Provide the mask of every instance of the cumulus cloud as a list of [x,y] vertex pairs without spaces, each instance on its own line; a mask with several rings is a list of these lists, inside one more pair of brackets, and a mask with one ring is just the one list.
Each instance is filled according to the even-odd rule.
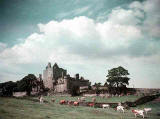
[[0,41],[0,52],[2,52],[7,46],[5,43],[1,43]]
[[[104,64],[108,64],[107,68],[112,68],[119,65],[125,66],[132,71],[132,66],[136,68],[143,66],[144,58],[150,65],[154,60],[158,61],[160,55],[159,50],[160,49],[158,45],[160,41],[155,41],[153,37],[159,37],[158,31],[153,31],[160,28],[156,26],[158,22],[157,20],[153,20],[149,22],[151,16],[156,17],[155,19],[159,18],[158,11],[159,10],[156,6],[154,9],[153,5],[148,5],[150,1],[141,3],[139,2],[134,2],[129,5],[128,10],[120,7],[114,8],[107,18],[104,22],[99,22],[87,17],[83,16],[76,17],[72,19],[65,19],[61,21],[57,21],[53,20],[45,24],[39,23],[38,26],[40,33],[34,33],[24,39],[26,42],[18,44],[10,48],[6,48],[5,45],[0,43],[0,46],[4,47],[2,51],[0,48],[0,66],[7,67],[6,64],[13,68],[14,66],[19,67],[23,65],[34,64],[46,64],[48,61],[55,62],[62,64],[68,69],[68,67],[74,67],[69,69],[74,71],[74,73],[79,72],[86,76],[89,75],[89,78],[94,79],[91,81],[96,81],[99,76],[103,82],[105,78],[106,70]],[[79,11],[81,12],[85,11],[89,8],[87,7]],[[137,74],[136,70],[133,70],[133,74]],[[156,15],[151,14],[155,10]],[[84,70],[89,72],[84,74]],[[159,65],[159,62],[156,62],[156,65]],[[144,77],[140,75],[136,77]],[[16,70],[18,71],[22,69],[21,68]],[[156,5],[157,0],[154,4]],[[134,66],[130,64],[135,64]],[[92,70],[95,68],[96,70]],[[144,69],[140,68],[142,70]]]
[[117,8],[115,8],[109,16],[109,20],[113,21],[112,22],[124,25],[126,24],[127,25],[136,25],[140,23],[141,23],[141,19],[145,18],[144,17],[144,13],[139,11],[140,10],[130,10],[132,9],[126,10],[119,7]]
[[141,12],[141,13],[144,12],[144,16],[145,18],[143,22],[143,26],[142,29],[144,33],[146,32],[152,37],[160,37],[160,19],[159,21],[160,17],[160,10],[159,5],[160,7],[160,1],[158,0],[148,0],[146,1],[142,2],[144,3],[136,2],[138,1],[131,3],[133,4],[130,4],[129,8],[132,8],[133,10]]
[[6,59],[5,61],[9,60],[9,62],[23,63],[40,62],[48,60],[52,58],[53,56],[55,60],[58,59],[67,59],[68,55],[74,60],[74,56],[77,57],[77,55],[81,56],[84,58],[97,58],[110,57],[110,55],[118,54],[123,55],[128,53],[124,51],[130,46],[130,42],[135,40],[136,39],[140,39],[143,37],[140,30],[135,26],[128,25],[123,25],[112,22],[112,20],[109,20],[103,23],[97,23],[93,20],[89,18],[82,16],[69,20],[64,20],[60,22],[54,21],[52,21],[46,24],[40,24],[38,25],[41,33],[40,34],[36,33],[32,34],[28,37],[26,38],[24,43],[18,44],[14,46],[3,51],[0,56],[2,59]]

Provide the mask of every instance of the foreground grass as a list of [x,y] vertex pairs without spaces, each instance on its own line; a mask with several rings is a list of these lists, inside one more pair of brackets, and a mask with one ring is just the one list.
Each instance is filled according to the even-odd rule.
[[[59,105],[59,100],[63,99],[70,100],[77,100],[78,97],[45,97],[45,99],[49,102],[44,104],[39,104],[39,102],[33,101],[32,100],[38,99],[34,97],[29,97],[30,100],[23,99],[9,98],[0,98],[0,119],[133,119],[134,115],[131,112],[131,108],[130,110],[126,110],[124,114],[117,112],[113,109],[112,108],[108,109],[94,108],[78,106],[78,107],[71,106],[65,105]],[[136,108],[142,109],[145,107],[152,107],[153,109],[152,113],[151,113],[145,118],[152,119],[160,119],[157,115],[159,109],[160,111],[160,103],[155,103],[151,102],[137,107]],[[96,97],[97,102],[118,102],[133,101],[137,99],[139,97],[131,96],[124,96],[119,98],[117,97],[110,98],[108,99],[104,99],[100,97]],[[55,103],[50,102],[51,98],[52,98],[56,99]],[[87,101],[91,101],[91,97],[87,97]],[[142,117],[137,117],[140,118]]]

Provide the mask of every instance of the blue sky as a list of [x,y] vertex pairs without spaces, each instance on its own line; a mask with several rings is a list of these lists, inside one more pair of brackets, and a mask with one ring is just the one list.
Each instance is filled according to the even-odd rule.
[[141,0],[137,1],[131,0],[55,0],[11,0],[13,1],[5,0],[1,0],[0,3],[0,82],[11,80],[14,81],[19,80],[29,73],[33,73],[37,75],[42,72],[48,62],[54,63],[57,62],[59,66],[67,69],[69,74],[73,75],[78,73],[88,79],[93,83],[98,82],[104,83],[106,79],[107,71],[112,68],[122,66],[128,70],[130,74],[130,87],[143,87],[160,88],[160,72],[160,15],[159,0],[147,0],[145,1]]

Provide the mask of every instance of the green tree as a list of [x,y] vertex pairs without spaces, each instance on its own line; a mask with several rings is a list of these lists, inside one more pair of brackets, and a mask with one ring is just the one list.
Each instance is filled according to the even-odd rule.
[[127,86],[125,85],[129,85],[129,79],[131,78],[126,77],[129,75],[128,70],[124,69],[123,67],[119,66],[119,67],[111,69],[112,70],[108,70],[108,74],[107,77],[106,75],[107,79],[106,81],[110,84],[108,85],[113,88],[113,87],[118,89],[118,93],[120,93],[120,88],[123,88]]
[[95,88],[96,94],[99,94],[100,93],[100,89],[101,83],[99,82],[100,83],[96,83],[94,84]]
[[9,81],[8,82],[2,83],[0,84],[0,88],[2,91],[2,96],[12,96],[15,88],[16,88],[17,84],[15,82]]
[[73,96],[78,96],[80,92],[79,91],[79,86],[72,86],[71,91],[70,89],[70,94]]
[[35,75],[33,74],[29,74],[26,76],[21,80],[17,82],[19,92],[20,91],[26,91],[28,96],[30,96],[32,89],[32,88],[36,86],[36,81],[37,79]]

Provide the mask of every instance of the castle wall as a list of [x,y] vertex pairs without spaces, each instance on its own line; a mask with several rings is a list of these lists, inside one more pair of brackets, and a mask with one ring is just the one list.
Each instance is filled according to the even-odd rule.
[[68,80],[61,77],[61,78],[58,79],[58,83],[54,86],[55,90],[55,92],[67,92],[68,90]]
[[81,80],[77,79],[79,80],[74,80],[70,81],[70,86],[68,87],[72,87],[72,85],[76,86],[80,86],[78,87],[83,86],[89,86],[90,84],[91,83],[87,80]]
[[67,92],[68,91],[67,86],[66,84],[59,84],[55,85],[54,89],[55,87],[55,92]]
[[77,80],[70,77],[71,78],[63,79],[65,78],[60,78],[58,79],[58,83],[59,84],[55,85],[54,89],[55,87],[55,92],[69,92],[73,87],[74,86],[79,86],[77,87],[85,86],[89,86],[90,84],[91,83],[87,80],[83,80],[77,79]]

